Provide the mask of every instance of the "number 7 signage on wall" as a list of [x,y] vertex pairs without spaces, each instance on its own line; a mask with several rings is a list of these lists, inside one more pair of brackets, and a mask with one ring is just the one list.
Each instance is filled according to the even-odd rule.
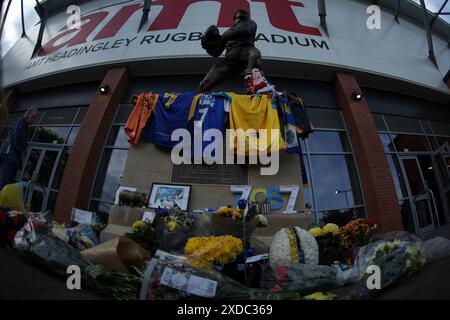
[[[298,213],[296,209],[295,211],[295,206],[297,199],[299,191],[299,185],[282,185],[277,188],[270,188],[264,189],[269,202],[272,202],[272,200],[276,200],[280,202],[280,207],[275,209],[281,209],[283,206],[283,202],[281,198],[281,194],[285,193],[289,193],[290,195],[285,209],[282,213],[286,215]],[[235,194],[239,194],[241,195],[239,199],[251,200],[250,197],[252,189],[252,185],[237,185],[235,186],[231,186],[231,192]],[[276,189],[278,196],[274,196],[273,194]],[[276,208],[272,207],[270,208],[273,210]]]

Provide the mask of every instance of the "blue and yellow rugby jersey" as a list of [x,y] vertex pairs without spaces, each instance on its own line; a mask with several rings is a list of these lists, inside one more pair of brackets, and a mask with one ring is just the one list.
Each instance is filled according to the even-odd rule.
[[[225,132],[227,120],[227,113],[229,110],[230,100],[230,96],[225,93],[216,92],[214,93],[206,93],[195,96],[192,102],[188,120],[188,128],[191,134],[192,139],[194,139],[194,130],[197,135],[201,134],[202,140],[207,140],[209,141],[202,141],[202,148],[197,150],[203,152],[204,148],[211,143],[214,139],[210,137],[207,139],[208,129],[216,129],[220,131],[224,140],[225,140]],[[192,148],[192,158],[195,155],[194,148]],[[199,153],[197,156],[201,156]]]
[[299,139],[304,131],[298,126],[298,120],[291,104],[291,101],[287,97],[283,96],[273,96],[272,102],[275,107],[278,107],[282,116],[282,125],[284,128],[284,137],[286,144],[286,151],[291,154],[295,153],[299,154],[300,163],[302,175],[302,179],[304,187],[309,187],[309,184],[305,166],[304,165],[303,154]]
[[152,116],[149,120],[146,127],[142,130],[141,137],[150,142],[164,147],[171,148],[175,146],[179,141],[171,141],[172,132],[180,128],[187,128],[189,111],[193,100],[197,93],[166,93],[164,94],[160,94],[157,102],[154,108],[154,112]]
[[301,152],[298,140],[298,134],[300,129],[297,125],[295,117],[291,106],[289,101],[286,97],[282,96],[274,96],[272,99],[272,103],[275,108],[278,107],[280,111],[282,117],[283,135],[285,140],[287,153],[297,153]]

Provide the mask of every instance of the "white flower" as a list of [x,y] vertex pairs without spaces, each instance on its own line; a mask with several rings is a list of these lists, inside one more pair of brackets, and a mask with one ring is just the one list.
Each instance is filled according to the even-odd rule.
[[[300,261],[292,261],[291,246],[286,227],[275,233],[269,252],[269,259],[270,265],[274,268],[277,266],[286,266],[288,267]],[[313,264],[317,265],[319,261],[319,252],[318,245],[314,237],[311,236],[309,232],[298,227],[292,229],[294,229],[300,241],[300,245],[304,255],[304,260],[306,264]]]
[[255,217],[257,220],[259,225],[263,226],[264,227],[268,225],[268,219],[264,216],[261,214],[256,215]]

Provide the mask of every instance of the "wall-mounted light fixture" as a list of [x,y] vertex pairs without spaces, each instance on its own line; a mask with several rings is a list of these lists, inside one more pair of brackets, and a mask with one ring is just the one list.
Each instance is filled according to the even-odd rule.
[[103,85],[105,86],[101,86],[98,88],[99,92],[103,95],[106,95],[109,91],[110,87],[107,85]]
[[354,93],[353,91],[352,97],[354,101],[360,101],[362,100],[364,96],[362,92],[356,91]]

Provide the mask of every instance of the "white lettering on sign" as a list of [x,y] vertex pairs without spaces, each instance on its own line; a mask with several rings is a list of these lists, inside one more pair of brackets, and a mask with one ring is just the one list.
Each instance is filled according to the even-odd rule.
[[287,209],[282,212],[284,214],[291,214],[296,213],[298,212],[294,209],[298,195],[299,191],[299,186],[297,185],[283,185],[285,186],[280,186],[280,193],[290,193],[290,195],[286,208]]
[[241,194],[241,195],[240,199],[243,199],[248,201],[252,186],[250,185],[240,185],[242,186],[234,185],[236,186],[231,186],[231,192],[234,193]]

